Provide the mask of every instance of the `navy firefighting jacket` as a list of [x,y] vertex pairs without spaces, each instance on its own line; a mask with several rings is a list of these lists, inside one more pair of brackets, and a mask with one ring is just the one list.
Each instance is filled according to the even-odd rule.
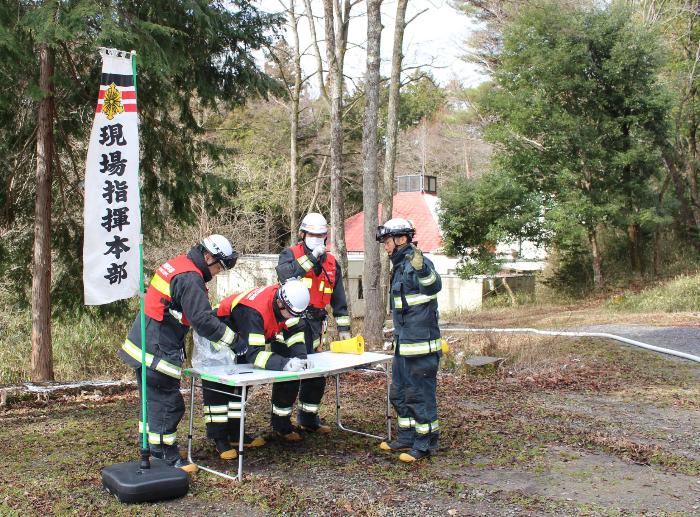
[[410,263],[414,245],[408,245],[396,251],[391,257],[392,266],[390,301],[394,326],[394,343],[396,355],[415,357],[441,352],[440,330],[438,326],[438,311],[437,294],[442,288],[441,278],[428,258],[424,256],[424,264],[422,270],[416,271]]

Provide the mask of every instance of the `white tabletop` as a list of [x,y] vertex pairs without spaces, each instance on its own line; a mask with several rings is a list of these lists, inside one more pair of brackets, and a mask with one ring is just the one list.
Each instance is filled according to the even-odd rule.
[[200,370],[192,368],[184,370],[184,374],[210,381],[233,386],[246,386],[271,383],[333,375],[353,370],[356,367],[390,362],[394,356],[370,352],[366,352],[360,355],[328,352],[315,353],[309,356],[315,368],[294,372],[267,370],[255,368],[250,364],[243,364],[227,367],[222,367]]

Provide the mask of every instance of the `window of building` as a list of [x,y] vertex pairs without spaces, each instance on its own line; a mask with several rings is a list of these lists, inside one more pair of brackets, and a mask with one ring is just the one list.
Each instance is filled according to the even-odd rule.
[[426,192],[435,194],[437,191],[437,178],[434,176],[425,176],[424,179],[424,191]]
[[396,192],[425,192],[435,194],[437,190],[437,178],[434,176],[408,175],[406,176],[400,176],[396,178],[397,183],[396,188]]

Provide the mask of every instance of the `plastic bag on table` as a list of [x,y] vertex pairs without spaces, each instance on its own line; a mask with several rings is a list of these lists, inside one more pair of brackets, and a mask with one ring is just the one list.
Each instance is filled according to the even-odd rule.
[[193,331],[193,338],[194,344],[191,361],[194,369],[201,370],[211,370],[215,369],[220,370],[233,369],[235,366],[235,356],[229,347],[221,347],[220,351],[214,347],[211,341],[201,336],[197,333]]

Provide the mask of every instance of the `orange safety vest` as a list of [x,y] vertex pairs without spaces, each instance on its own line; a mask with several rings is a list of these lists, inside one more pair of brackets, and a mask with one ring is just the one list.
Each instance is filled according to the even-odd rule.
[[[169,306],[172,299],[170,292],[170,284],[175,276],[182,273],[190,272],[194,272],[203,278],[203,274],[195,264],[185,255],[182,255],[170,260],[159,267],[151,280],[145,296],[144,308],[146,315],[155,320],[159,321],[163,321],[164,313]],[[181,323],[186,326],[191,325],[183,312]]]
[[229,317],[234,307],[238,305],[243,305],[254,309],[262,316],[264,324],[264,335],[266,340],[271,340],[274,336],[285,328],[285,322],[278,322],[274,314],[273,303],[280,285],[272,285],[261,287],[240,293],[235,293],[225,298],[221,301],[217,310],[217,316],[222,317]]
[[[310,301],[309,306],[324,310],[330,303],[337,275],[336,260],[332,254],[326,253],[326,258],[322,265],[324,266],[319,275],[316,275],[313,266],[302,279],[303,284],[309,289],[310,295]],[[291,247],[295,260],[305,255],[304,244],[301,242],[296,245]]]

